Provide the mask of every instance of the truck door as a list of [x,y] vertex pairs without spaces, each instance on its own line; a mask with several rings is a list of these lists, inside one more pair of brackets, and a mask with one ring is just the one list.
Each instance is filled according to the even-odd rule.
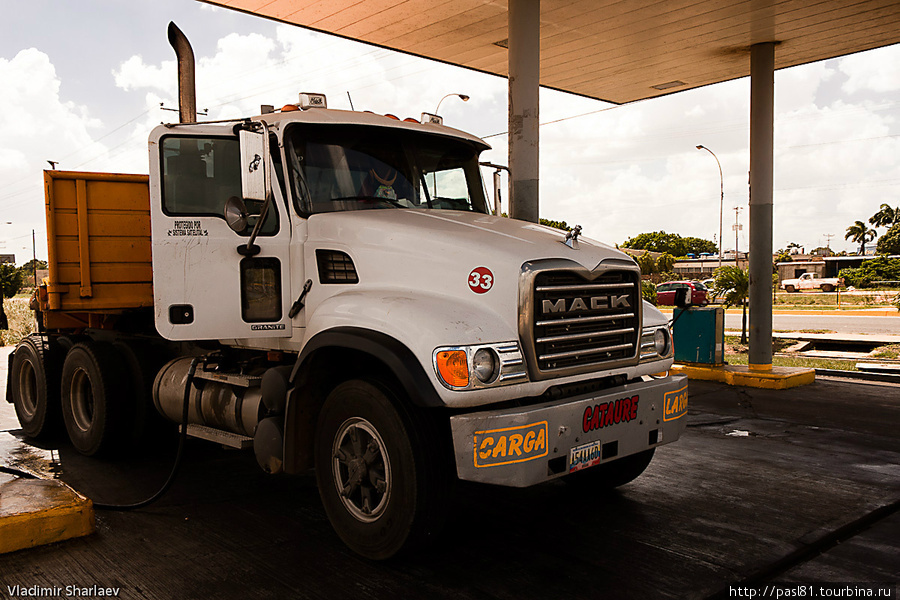
[[[246,247],[263,205],[262,201],[243,201],[241,181],[242,168],[239,139],[230,129],[202,128],[207,134],[198,134],[193,127],[190,136],[180,128],[158,127],[151,136],[151,214],[154,299],[156,328],[163,337],[174,340],[235,339],[291,336],[289,255],[291,228],[278,184],[273,187],[275,193],[254,243],[259,251],[239,253],[238,247]],[[246,227],[234,229],[226,220],[226,204],[230,206],[233,223],[235,205],[242,207]],[[262,160],[263,168],[273,169],[273,160]]]

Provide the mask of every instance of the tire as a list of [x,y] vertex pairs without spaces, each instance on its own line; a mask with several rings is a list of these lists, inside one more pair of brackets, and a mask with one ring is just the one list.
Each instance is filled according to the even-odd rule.
[[350,380],[340,384],[329,394],[320,413],[315,434],[315,458],[316,476],[321,500],[330,521],[337,534],[350,549],[367,558],[378,560],[390,558],[402,550],[425,544],[435,535],[443,521],[451,478],[440,456],[439,436],[429,426],[429,419],[403,404],[388,387],[374,381]]
[[829,293],[834,291],[834,286],[830,284],[823,284],[820,289],[824,292]]
[[642,474],[649,465],[655,452],[655,448],[651,448],[642,452],[621,458],[609,463],[596,466],[571,474],[563,479],[568,483],[574,486],[595,491],[608,491],[631,482]]
[[167,430],[171,430],[176,426],[161,416],[154,407],[152,397],[152,387],[157,373],[165,361],[160,352],[147,345],[132,341],[116,341],[111,344],[117,353],[121,356],[126,368],[127,379],[124,383],[126,387],[128,401],[121,412],[123,432],[129,445],[135,445],[166,434]]
[[92,456],[108,452],[117,445],[121,436],[126,366],[111,344],[96,342],[80,342],[70,348],[63,364],[61,382],[62,415],[70,440],[77,451],[85,456]]
[[58,431],[60,422],[59,389],[59,375],[55,353],[49,345],[45,345],[40,336],[30,336],[21,341],[14,352],[9,381],[11,398],[22,430],[26,436],[34,438],[47,438]]
[[787,285],[786,284],[785,289],[788,293],[794,293],[796,290],[794,286],[792,285]]

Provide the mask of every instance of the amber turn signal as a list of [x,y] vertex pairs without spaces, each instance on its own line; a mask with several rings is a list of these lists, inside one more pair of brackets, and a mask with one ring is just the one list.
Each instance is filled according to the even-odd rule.
[[451,350],[437,352],[436,362],[438,373],[446,384],[453,387],[468,387],[469,379],[467,356],[465,350]]

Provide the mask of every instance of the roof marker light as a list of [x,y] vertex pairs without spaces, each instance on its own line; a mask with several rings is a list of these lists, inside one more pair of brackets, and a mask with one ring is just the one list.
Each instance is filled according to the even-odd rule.
[[304,110],[312,108],[327,108],[327,100],[325,94],[311,93],[299,93],[299,107]]

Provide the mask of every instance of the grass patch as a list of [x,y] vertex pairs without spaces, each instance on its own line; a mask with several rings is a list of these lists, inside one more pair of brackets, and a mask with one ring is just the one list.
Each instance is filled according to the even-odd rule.
[[[726,335],[724,340],[725,342],[725,354],[746,354],[749,350],[748,345],[740,343],[740,337]],[[778,338],[772,338],[772,352],[778,352],[797,343],[797,340]]]
[[[856,360],[850,360],[780,356],[773,356],[773,366],[831,369],[837,370],[856,371]],[[726,361],[728,364],[741,365],[745,365],[749,362],[747,354],[726,354]]]
[[4,309],[7,316],[10,328],[9,330],[0,330],[0,346],[3,346],[15,344],[24,337],[35,331],[34,313],[28,306],[29,301],[28,297],[24,298],[14,297],[16,298],[4,299]]
[[[856,359],[836,359],[781,355],[776,354],[797,343],[797,340],[775,338],[771,341],[773,354],[772,361],[773,366],[829,369],[838,370],[856,371]],[[739,365],[748,365],[748,346],[740,344],[738,336],[725,336],[725,360],[728,364]]]
[[893,360],[897,360],[900,359],[900,344],[892,344],[890,345],[882,346],[874,349],[871,355],[874,358]]
[[[834,330],[824,329],[808,329],[792,330],[776,329],[772,331],[775,333],[794,333],[821,334],[825,334],[838,333]],[[740,330],[734,329],[726,329],[726,331],[738,331]]]

